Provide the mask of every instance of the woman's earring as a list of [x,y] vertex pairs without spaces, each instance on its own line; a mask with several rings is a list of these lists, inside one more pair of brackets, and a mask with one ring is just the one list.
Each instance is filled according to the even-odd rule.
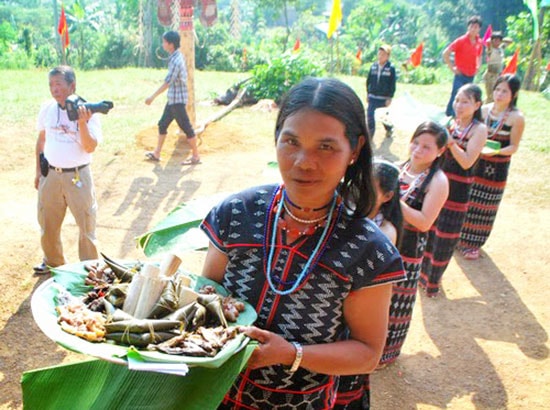
[[351,159],[349,163],[349,165],[353,165],[355,161],[354,159]]

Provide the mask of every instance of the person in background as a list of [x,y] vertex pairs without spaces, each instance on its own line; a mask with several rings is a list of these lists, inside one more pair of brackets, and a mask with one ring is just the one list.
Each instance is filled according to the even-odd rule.
[[34,184],[38,192],[38,220],[41,230],[41,246],[44,254],[42,262],[33,268],[36,274],[49,274],[49,268],[63,265],[67,262],[63,252],[61,237],[61,229],[68,206],[79,229],[78,250],[80,260],[98,259],[97,241],[95,232],[97,207],[93,179],[90,165],[93,153],[103,137],[98,113],[94,114],[82,104],[77,107],[78,118],[73,121],[69,119],[66,104],[67,97],[76,92],[76,77],[73,69],[68,66],[59,66],[52,69],[48,74],[50,93],[54,99],[42,105],[37,120],[38,136],[36,144],[36,170]]
[[336,395],[337,377],[341,375],[367,374],[376,369],[384,344],[392,282],[405,278],[399,252],[371,220],[365,218],[375,206],[376,197],[372,176],[372,150],[368,139],[363,104],[351,87],[336,79],[308,78],[294,86],[283,99],[276,122],[275,136],[278,164],[283,182],[251,188],[230,196],[208,213],[200,227],[210,239],[202,275],[224,285],[232,295],[255,306],[258,316],[255,326],[242,328],[244,333],[260,343],[228,392],[219,409],[333,408]]
[[163,34],[162,45],[164,50],[170,54],[168,65],[168,73],[162,85],[149,97],[145,101],[146,105],[150,105],[158,95],[168,90],[167,101],[161,118],[158,123],[158,127],[159,133],[156,147],[154,151],[146,152],[145,156],[148,160],[156,162],[160,161],[162,148],[167,135],[168,126],[175,120],[180,128],[184,131],[192,151],[192,156],[183,161],[181,165],[193,165],[201,163],[197,145],[195,133],[186,110],[186,105],[188,97],[187,86],[187,72],[185,60],[179,49],[180,45],[180,37],[178,33],[174,31],[169,31]]
[[[369,217],[391,241],[394,245],[398,246],[401,240],[402,233],[403,219],[399,196],[399,168],[395,165],[387,161],[380,159],[375,159],[374,164],[374,182],[377,194],[376,204],[370,213]],[[370,385],[368,375],[355,375],[351,376],[341,376],[339,382],[335,409],[341,410],[360,409],[368,408],[370,404]]]
[[[473,16],[468,19],[467,31],[464,35],[457,38],[443,51],[443,58],[445,62],[454,75],[452,90],[451,95],[446,110],[446,116],[454,116],[453,106],[457,90],[464,85],[473,82],[481,64],[481,59],[483,48],[482,41],[479,36],[480,30],[482,26],[482,20],[480,16]],[[454,62],[451,61],[451,54],[454,54]]]
[[[381,45],[378,50],[378,60],[371,67],[366,81],[367,97],[368,102],[367,113],[367,121],[370,139],[374,139],[375,127],[375,110],[384,107],[389,107],[395,94],[396,86],[396,75],[395,68],[389,60],[391,53],[391,47],[388,45]],[[393,132],[393,127],[385,124],[386,132],[386,137],[391,137]]]
[[491,38],[486,50],[487,62],[487,68],[483,76],[483,79],[485,83],[486,95],[486,103],[491,103],[493,100],[493,90],[497,79],[504,67],[504,51],[502,46],[503,36],[500,31],[496,31],[491,34]]
[[403,260],[407,279],[394,284],[392,291],[392,301],[390,305],[388,334],[384,351],[380,361],[380,367],[393,363],[399,356],[409,330],[416,298],[421,265],[429,229],[437,218],[448,196],[449,184],[446,176],[441,169],[441,165],[447,142],[447,132],[443,127],[432,121],[426,121],[419,125],[412,136],[409,147],[409,158],[402,166],[399,176],[401,208],[404,218],[403,237],[399,249]]
[[481,120],[482,90],[475,84],[466,84],[458,90],[453,107],[456,115],[449,125],[450,136],[444,156],[442,167],[449,181],[449,195],[434,225],[430,230],[421,268],[420,285],[426,290],[428,297],[434,297],[438,295],[442,276],[453,254],[454,249],[458,243],[463,223],[466,217],[471,188],[474,180],[474,166],[478,159],[487,137],[487,129]]
[[475,170],[474,179],[466,220],[462,229],[459,247],[461,248],[464,258],[474,260],[480,257],[480,249],[486,242],[492,230],[498,209],[503,196],[512,157],[518,150],[525,126],[524,114],[516,107],[521,83],[517,75],[505,74],[497,79],[494,87],[493,96],[495,102],[482,106],[482,115],[488,130],[488,140],[499,142],[500,148],[483,152]]

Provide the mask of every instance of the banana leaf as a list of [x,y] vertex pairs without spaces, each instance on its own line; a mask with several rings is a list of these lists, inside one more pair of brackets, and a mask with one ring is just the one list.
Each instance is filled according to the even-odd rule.
[[95,409],[166,409],[211,410],[216,409],[238,374],[244,368],[257,343],[249,343],[219,368],[191,367],[185,377],[180,376],[129,370],[127,367],[101,360],[93,360],[24,372],[21,381],[24,409],[29,410],[38,409],[42,410],[75,408],[75,402],[78,408]]
[[165,253],[172,252],[179,252],[204,249],[208,248],[208,238],[198,227],[211,208],[227,197],[228,193],[222,193],[211,196],[192,200],[181,204],[173,210],[160,222],[151,230],[136,238],[138,246],[143,249],[146,256],[151,257],[158,256]]

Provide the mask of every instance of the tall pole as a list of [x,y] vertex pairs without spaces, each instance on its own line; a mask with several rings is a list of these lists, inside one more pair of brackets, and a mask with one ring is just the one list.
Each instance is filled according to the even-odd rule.
[[57,6],[57,0],[52,0],[53,6],[53,16],[54,20],[53,25],[54,29],[54,33],[56,41],[56,48],[58,51],[61,50],[62,59],[62,63],[65,64],[65,53],[62,44],[60,35],[58,33],[57,29],[59,20],[59,16]]
[[[195,94],[195,83],[194,79],[195,75],[195,59],[194,36],[193,18],[194,8],[194,0],[173,0],[173,6],[179,7],[177,14],[179,22],[180,46],[180,50],[184,57],[186,62],[188,77],[187,85],[188,89],[188,100],[186,108],[191,123],[194,127],[196,123]],[[176,13],[172,13],[174,24]]]

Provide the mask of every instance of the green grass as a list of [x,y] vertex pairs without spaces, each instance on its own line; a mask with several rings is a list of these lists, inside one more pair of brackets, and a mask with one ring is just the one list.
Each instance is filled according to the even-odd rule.
[[[135,143],[135,136],[139,131],[156,125],[166,99],[165,95],[159,96],[152,106],[145,105],[144,101],[162,82],[166,73],[165,69],[144,69],[129,68],[115,70],[85,71],[77,72],[77,92],[89,101],[112,100],[116,106],[102,122],[104,135],[103,150],[113,153],[127,149]],[[543,170],[549,169],[550,140],[545,132],[546,118],[549,112],[550,104],[541,94],[522,90],[520,94],[519,105],[526,118],[526,127],[519,152],[514,157],[507,195],[513,196],[518,202],[533,205],[550,203],[550,186]],[[41,102],[50,98],[46,70],[0,70],[0,92],[3,98],[0,116],[0,149],[20,148],[23,155],[32,155],[36,138],[36,118]],[[206,103],[215,96],[222,93],[233,84],[247,77],[246,73],[229,73],[196,71],[195,78],[197,124],[221,109]],[[450,94],[450,84],[428,85],[398,84],[396,98],[409,94],[422,103],[444,107]],[[238,109],[221,120],[225,124],[247,124],[257,134],[272,135],[273,123],[266,120],[265,114],[245,109]],[[392,159],[404,159],[409,135],[398,135],[391,148]],[[366,100],[365,81],[363,77],[340,77],[353,87],[362,99]],[[9,169],[9,164],[2,164],[1,169]]]

